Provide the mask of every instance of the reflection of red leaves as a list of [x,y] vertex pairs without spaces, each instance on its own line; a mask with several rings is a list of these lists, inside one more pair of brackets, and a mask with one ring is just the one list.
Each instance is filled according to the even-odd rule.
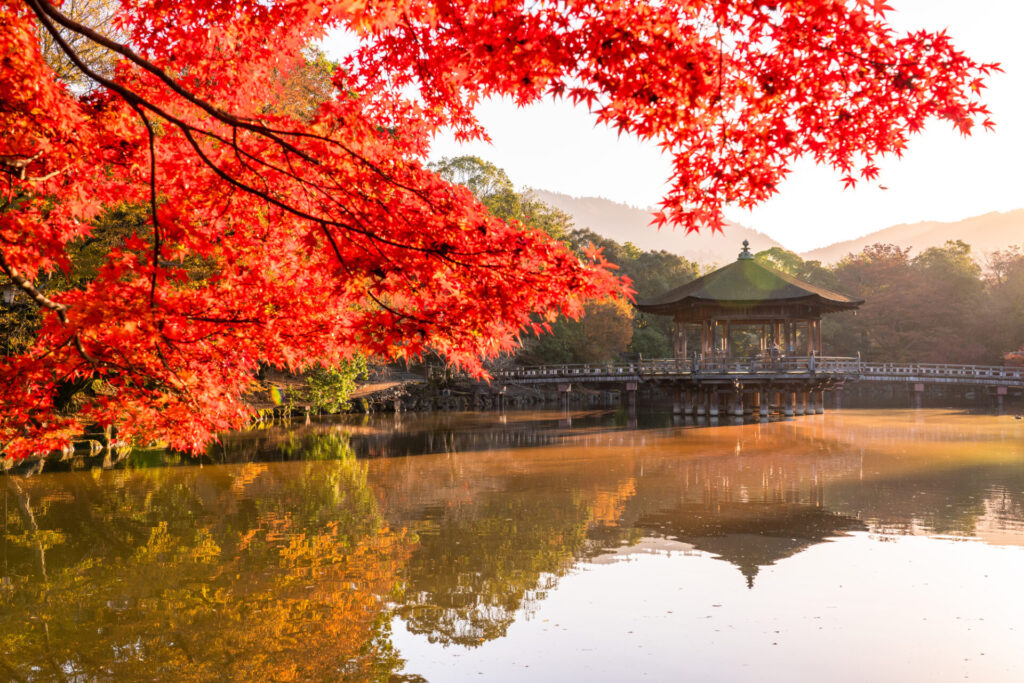
[[[478,374],[482,358],[511,349],[519,332],[560,315],[578,316],[587,301],[631,294],[630,283],[615,278],[601,250],[589,248],[582,261],[559,242],[493,218],[465,189],[450,186],[422,166],[433,137],[444,126],[461,139],[487,139],[473,111],[483,98],[507,95],[523,106],[550,94],[589,108],[599,122],[657,145],[674,160],[669,189],[652,222],[693,231],[722,229],[724,204],[749,207],[773,196],[794,160],[805,155],[844,172],[843,184],[854,186],[853,168],[872,180],[881,155],[900,152],[928,118],[945,118],[964,132],[992,123],[978,96],[996,65],[978,64],[959,52],[944,33],[893,34],[880,18],[889,6],[877,0],[849,3],[815,0],[798,3],[609,3],[597,5],[440,3],[412,0],[372,5],[360,0],[326,6],[305,0],[245,4],[184,0],[175,3],[127,2],[118,17],[120,35],[156,66],[182,76],[181,86],[211,106],[197,107],[152,73],[124,60],[115,70],[118,83],[146,101],[154,129],[158,222],[125,239],[86,287],[53,296],[68,308],[66,324],[48,312],[34,349],[23,357],[0,359],[0,442],[14,456],[52,447],[88,421],[117,424],[125,437],[164,439],[177,448],[199,450],[217,431],[243,425],[247,414],[239,399],[261,362],[295,369],[360,353],[407,359],[430,349]],[[82,98],[53,78],[38,49],[38,24],[25,6],[1,5],[0,158],[34,156],[25,176],[5,178],[15,202],[0,212],[0,248],[9,267],[31,279],[71,268],[67,245],[88,236],[101,207],[149,202],[150,141],[137,113],[117,95],[102,88]],[[331,78],[340,96],[320,105],[309,122],[267,110],[267,99],[282,87],[276,78],[303,63],[302,48],[336,26],[350,29],[362,41]],[[93,397],[74,418],[56,416],[52,399],[62,383],[82,377],[102,378],[111,398]],[[244,126],[211,117],[210,111],[230,111]],[[246,128],[251,122],[282,131],[270,137]]]

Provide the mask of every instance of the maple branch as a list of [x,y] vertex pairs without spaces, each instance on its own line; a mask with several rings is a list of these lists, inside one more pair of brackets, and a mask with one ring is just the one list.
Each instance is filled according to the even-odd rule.
[[[70,308],[65,304],[54,301],[41,292],[30,280],[21,275],[19,271],[8,263],[1,249],[0,251],[0,268],[11,280],[17,286],[31,298],[39,307],[55,312],[63,326],[68,326],[67,312]],[[79,333],[76,329],[72,335],[75,346],[82,357],[95,366],[100,362],[85,350]]]
[[[219,167],[204,153],[192,133],[197,133],[211,138],[227,146],[237,147],[215,132],[199,129],[173,115],[134,92],[96,72],[84,63],[60,34],[50,19],[51,16],[65,27],[115,51],[161,78],[177,93],[225,124],[266,136],[287,152],[291,152],[314,166],[321,166],[319,162],[292,145],[278,138],[276,134],[292,134],[337,145],[389,182],[413,194],[433,208],[435,204],[421,191],[398,181],[378,168],[374,164],[339,141],[317,135],[279,131],[262,125],[247,123],[214,107],[183,89],[160,69],[125,47],[72,20],[41,0],[25,0],[60,47],[79,70],[90,78],[117,93],[137,112],[143,107],[149,109],[181,130],[188,142],[206,166],[226,182],[287,212],[315,223],[326,223],[364,236],[375,242],[434,256],[455,265],[468,268],[499,268],[480,263],[468,263],[454,259],[450,255],[472,257],[493,252],[462,252],[436,247],[422,247],[395,241],[381,236],[368,229],[349,223],[317,217],[244,183]],[[296,181],[303,185],[310,184],[327,194],[325,189],[310,181],[296,177]],[[243,154],[270,168],[276,167],[241,150]],[[151,136],[151,184],[153,180],[152,170],[155,158]],[[151,304],[155,288],[155,271],[151,288]],[[156,222],[155,208],[152,214]],[[352,213],[340,206],[347,213]]]
[[150,161],[150,176],[149,180],[150,192],[150,211],[154,233],[153,256],[153,271],[151,275],[150,298],[150,309],[155,308],[155,297],[158,271],[160,266],[161,232],[158,216],[156,193],[156,169],[155,132],[149,119],[144,110],[136,104],[129,102],[129,106],[138,113],[147,130]]
[[22,178],[25,182],[32,183],[38,183],[45,182],[59,175],[70,168],[70,163],[61,168],[43,176],[30,176]]
[[4,271],[14,284],[27,294],[39,307],[56,312],[62,323],[67,324],[66,312],[68,305],[54,301],[41,292],[30,280],[21,275],[19,271],[7,262],[2,251],[0,251],[0,270]]
[[0,165],[5,166],[9,174],[16,177],[20,180],[25,180],[25,171],[26,167],[42,155],[42,149],[34,155],[30,157],[18,155],[0,155]]
[[[24,0],[42,20],[44,13],[66,28],[122,56],[157,77],[173,91],[187,101],[198,107],[215,119],[230,126],[244,129],[269,138],[283,149],[292,152],[316,167],[322,163],[285,140],[280,136],[291,136],[315,140],[338,146],[351,156],[364,164],[385,180],[414,194],[431,207],[436,208],[425,193],[399,182],[376,164],[339,141],[328,137],[302,131],[289,131],[273,128],[261,123],[253,123],[218,108],[188,91],[159,67],[142,57],[126,46],[116,42],[65,15],[58,9],[42,0]],[[54,37],[62,49],[79,69],[98,82],[109,87],[109,81],[84,66],[71,47],[56,32],[51,22],[47,21],[47,29]]]

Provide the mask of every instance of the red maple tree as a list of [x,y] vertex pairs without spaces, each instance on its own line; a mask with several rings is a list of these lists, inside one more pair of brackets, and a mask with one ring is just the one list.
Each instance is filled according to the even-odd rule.
[[[260,362],[296,369],[360,352],[395,358],[435,350],[454,363],[479,372],[481,359],[512,347],[521,329],[559,314],[577,315],[585,301],[625,290],[596,252],[585,262],[545,235],[494,219],[465,189],[452,186],[424,167],[433,134],[451,127],[463,138],[486,138],[473,110],[483,98],[507,95],[522,104],[559,96],[589,108],[601,122],[657,144],[675,160],[671,189],[655,219],[693,229],[720,226],[723,204],[751,205],[772,195],[793,160],[804,155],[844,171],[848,181],[875,176],[877,156],[899,152],[930,117],[948,120],[967,134],[976,123],[991,125],[978,93],[994,65],[975,62],[957,50],[943,33],[896,34],[885,22],[886,4],[867,0],[692,0],[684,3],[629,0],[334,0],[109,0],[116,7],[105,33],[83,24],[48,0],[0,0],[0,167],[6,174],[0,209],[0,269],[44,314],[32,348],[0,359],[0,449],[14,459],[61,446],[87,423],[116,424],[124,438],[164,439],[175,448],[198,450],[219,430],[243,425],[247,414],[241,400]],[[283,75],[303,65],[303,48],[334,30],[349,31],[359,44],[332,75],[335,96],[301,118],[268,106],[281,91]],[[70,271],[69,246],[89,238],[104,207],[148,205],[148,224],[111,249],[90,281],[57,294],[46,294],[38,282]],[[68,415],[54,403],[67,386],[98,379],[107,387]],[[39,46],[44,38],[88,87],[57,78]],[[110,69],[84,58],[85,46],[109,57]]]

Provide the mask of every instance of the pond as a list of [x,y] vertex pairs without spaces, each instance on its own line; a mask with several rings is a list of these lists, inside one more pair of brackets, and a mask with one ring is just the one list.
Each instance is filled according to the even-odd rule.
[[1024,420],[945,410],[847,410],[777,422],[707,427],[673,424],[672,416],[643,408],[636,422],[621,413],[521,412],[375,416],[229,436],[200,466],[145,467],[163,457],[140,456],[121,469],[82,469],[3,479],[0,592],[0,679],[85,681],[190,680],[589,681],[1024,680]]

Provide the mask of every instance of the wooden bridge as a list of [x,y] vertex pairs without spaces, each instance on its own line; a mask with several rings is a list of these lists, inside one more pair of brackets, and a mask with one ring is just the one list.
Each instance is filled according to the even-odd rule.
[[847,357],[811,357],[788,357],[772,361],[759,358],[720,360],[701,360],[659,359],[603,364],[577,364],[522,366],[493,372],[494,378],[507,384],[599,383],[694,378],[740,380],[772,377],[780,380],[816,377],[848,381],[868,381],[922,383],[950,383],[974,386],[1024,387],[1024,367],[912,363],[870,363]]
[[779,412],[786,415],[824,412],[824,391],[840,388],[850,381],[911,383],[917,406],[925,384],[952,384],[991,388],[1001,410],[1003,398],[1010,388],[1024,388],[1024,367],[910,363],[870,363],[847,357],[818,357],[813,355],[776,358],[702,359],[656,359],[614,363],[526,366],[494,371],[493,378],[499,383],[525,385],[554,385],[567,396],[573,385],[625,390],[632,404],[638,385],[644,384],[673,389],[676,397],[676,412],[701,415],[718,416],[723,397],[727,404],[724,408],[727,415]]

